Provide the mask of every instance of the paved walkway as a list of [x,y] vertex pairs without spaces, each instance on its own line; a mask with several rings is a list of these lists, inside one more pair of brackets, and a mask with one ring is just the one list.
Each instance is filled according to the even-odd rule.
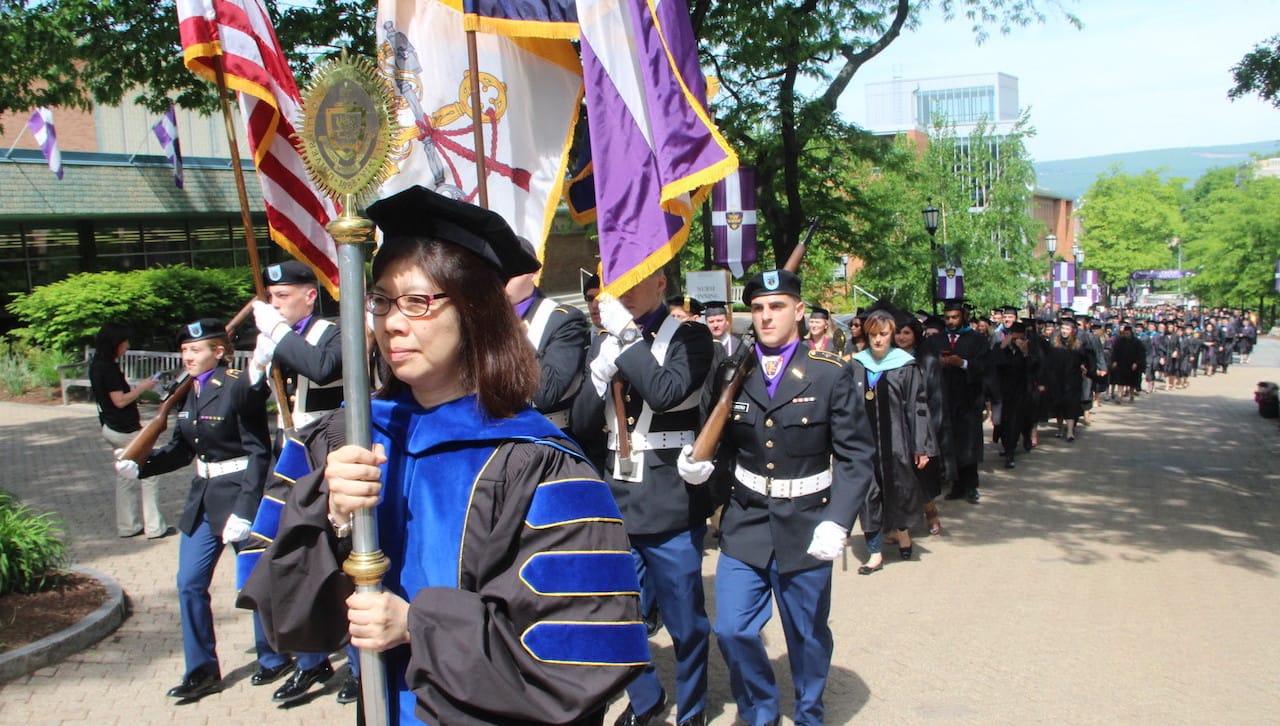
[[[1280,642],[1280,501],[1275,497],[1280,436],[1275,422],[1258,418],[1251,396],[1257,380],[1280,380],[1280,341],[1263,341],[1252,365],[1233,367],[1229,375],[1194,379],[1189,390],[1143,396],[1135,406],[1106,405],[1073,445],[1044,434],[1041,447],[1006,472],[991,455],[984,468],[982,504],[943,503],[943,536],[917,538],[918,561],[902,564],[890,550],[884,571],[867,578],[854,574],[863,547],[852,546],[847,572],[837,565],[833,617],[837,650],[827,698],[829,723],[972,724],[1130,724],[1275,723],[1280,712],[1280,673],[1274,651]],[[36,508],[58,511],[65,519],[75,560],[117,576],[130,599],[131,615],[116,633],[81,654],[0,687],[0,724],[301,724],[353,722],[354,708],[335,704],[336,677],[313,701],[286,710],[269,703],[270,689],[248,685],[254,666],[249,616],[233,607],[231,554],[224,554],[212,593],[227,691],[181,708],[163,696],[183,672],[174,578],[178,538],[155,541],[114,537],[110,458],[89,406],[46,407],[0,404],[0,485]],[[713,648],[711,710],[716,726],[736,723],[723,663]],[[165,514],[176,521],[190,474],[165,476]],[[785,690],[789,691],[781,632],[775,620],[765,633]],[[664,632],[654,640],[656,657],[670,683],[670,644]],[[714,573],[715,551],[709,551],[703,572]]]

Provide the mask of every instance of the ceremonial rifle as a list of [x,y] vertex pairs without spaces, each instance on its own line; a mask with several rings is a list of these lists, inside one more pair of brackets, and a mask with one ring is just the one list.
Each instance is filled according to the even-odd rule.
[[[742,337],[739,347],[733,356],[722,364],[717,374],[721,379],[720,393],[693,445],[692,459],[696,461],[709,461],[713,458],[732,410],[734,401],[745,380],[755,370],[754,331],[749,329]],[[812,217],[805,235],[790,255],[783,268],[793,273],[797,272],[809,243],[818,223],[817,217]]]
[[[140,468],[144,465],[155,446],[161,434],[167,430],[169,413],[184,402],[194,382],[194,378],[184,372],[177,382],[173,390],[162,400],[158,413],[139,432],[122,451],[117,460],[133,460]],[[228,339],[235,331],[253,312],[252,304],[255,300],[250,300],[232,319],[227,326]]]

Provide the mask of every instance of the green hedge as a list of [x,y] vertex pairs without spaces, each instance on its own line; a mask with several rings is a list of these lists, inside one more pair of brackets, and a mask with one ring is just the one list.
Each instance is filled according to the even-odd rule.
[[26,326],[11,332],[17,339],[46,350],[77,356],[83,346],[91,343],[102,324],[108,321],[117,321],[131,326],[135,332],[133,347],[166,350],[174,349],[174,336],[179,326],[202,317],[219,317],[228,321],[253,295],[252,277],[248,268],[196,270],[182,265],[124,272],[78,273],[58,282],[39,287],[28,294],[19,294],[6,308]]
[[67,563],[62,524],[55,515],[48,513],[37,513],[19,502],[8,493],[0,491],[0,596],[11,592],[29,593],[41,590],[49,580],[56,577]]

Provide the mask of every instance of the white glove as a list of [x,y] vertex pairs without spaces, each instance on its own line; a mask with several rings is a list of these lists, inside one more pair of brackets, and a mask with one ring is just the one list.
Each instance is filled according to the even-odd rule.
[[134,479],[138,479],[140,475],[139,466],[135,461],[128,459],[119,459],[123,453],[124,449],[115,449],[113,452],[116,458],[114,465],[117,475],[123,478]]
[[252,355],[252,362],[258,366],[265,369],[272,361],[277,343],[265,334],[260,333],[257,337],[256,346]]
[[836,523],[831,521],[822,521],[815,528],[812,540],[808,548],[807,553],[817,559],[825,561],[833,561],[839,557],[843,551],[847,530]]
[[677,468],[683,480],[691,485],[702,485],[713,475],[715,468],[714,462],[708,461],[695,461],[692,457],[692,445],[687,444],[681,450],[677,460]]
[[618,370],[616,361],[621,352],[620,343],[616,337],[609,336],[602,342],[596,358],[591,362],[590,367],[592,382],[598,395],[604,397],[610,382]]
[[[253,310],[255,325],[260,332],[278,342],[279,336],[283,336],[288,327],[284,316],[268,303],[256,299],[253,303]],[[277,335],[275,329],[281,324],[285,324],[285,329]]]
[[601,294],[597,299],[602,324],[605,329],[615,337],[620,337],[624,329],[633,323],[632,315],[617,298],[607,294]]
[[233,514],[229,516],[222,533],[222,539],[224,543],[232,543],[239,542],[245,539],[249,536],[252,524],[252,522]]

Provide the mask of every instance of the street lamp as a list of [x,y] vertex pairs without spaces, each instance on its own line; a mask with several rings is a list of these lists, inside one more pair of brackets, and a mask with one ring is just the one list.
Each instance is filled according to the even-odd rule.
[[930,236],[930,258],[928,268],[928,283],[925,289],[930,291],[930,295],[933,301],[933,312],[936,316],[938,311],[935,274],[936,275],[935,267],[937,263],[937,257],[935,235],[939,225],[940,210],[936,207],[930,205],[921,211],[925,228]]
[[1048,285],[1048,290],[1047,301],[1049,313],[1052,316],[1054,300],[1054,288],[1053,271],[1054,259],[1057,247],[1057,236],[1051,233],[1045,237],[1045,244],[1049,263],[1049,274],[1047,279]]

